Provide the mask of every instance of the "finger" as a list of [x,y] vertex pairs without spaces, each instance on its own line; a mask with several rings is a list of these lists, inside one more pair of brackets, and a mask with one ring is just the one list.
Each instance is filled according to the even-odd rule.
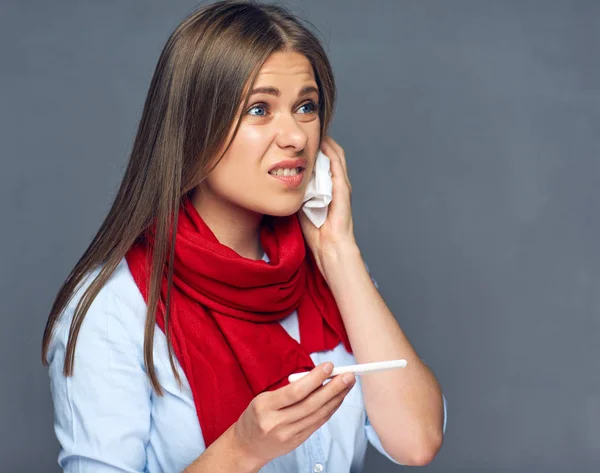
[[326,137],[327,143],[335,152],[338,156],[342,165],[345,174],[349,182],[349,178],[347,169],[347,165],[344,151],[342,148],[331,136]]
[[326,362],[312,369],[309,374],[296,381],[272,392],[275,396],[273,402],[274,409],[281,409],[300,402],[316,389],[322,386],[324,381],[329,377],[333,368],[332,362]]
[[305,417],[300,419],[291,425],[298,433],[309,429],[312,433],[326,423],[341,405],[346,395],[350,392],[351,388],[346,388],[328,401],[316,411]]
[[350,183],[346,168],[345,167],[344,162],[338,152],[326,141],[321,146],[324,154],[330,158],[330,166],[332,174],[332,178],[341,178],[345,181],[346,185],[350,188]]
[[[334,182],[333,189],[333,202],[337,202],[340,197],[335,197],[342,195],[337,192],[341,190],[344,192],[347,192],[349,199],[351,196],[351,187],[341,163],[339,159],[331,158],[331,163],[332,181]],[[336,180],[340,184],[338,185],[335,184]]]
[[304,418],[297,422],[281,424],[280,432],[282,437],[292,439],[297,439],[301,443],[309,437],[330,418],[341,405],[349,390],[348,388],[334,398],[330,400],[327,406],[324,406],[324,411],[320,416],[313,414],[312,419]]
[[324,154],[330,158],[330,160],[339,160],[338,152],[336,150],[330,143],[330,141],[326,137],[321,143],[321,149]]
[[339,156],[337,152],[326,142],[322,142],[321,148],[324,154],[329,157],[330,162],[330,166],[332,174],[332,178],[336,178],[345,177],[345,172]]
[[335,149],[338,154],[343,155],[344,153],[342,148],[329,134],[326,138],[328,144]]
[[301,208],[297,213],[297,214],[302,231],[305,236],[310,237],[315,230],[316,232],[316,228]]
[[289,423],[295,422],[305,417],[312,415],[333,399],[345,391],[352,388],[355,382],[354,376],[350,374],[347,383],[343,376],[337,376],[325,385],[316,390],[299,403],[288,407],[280,411],[285,417],[285,421]]

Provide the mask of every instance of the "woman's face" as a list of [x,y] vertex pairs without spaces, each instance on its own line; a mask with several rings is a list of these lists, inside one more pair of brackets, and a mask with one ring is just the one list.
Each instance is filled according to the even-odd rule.
[[260,70],[252,91],[247,107],[243,110],[240,125],[236,135],[225,155],[208,177],[202,190],[203,198],[217,199],[222,204],[231,204],[261,214],[284,216],[293,214],[300,209],[320,144],[319,95],[312,66],[305,56],[294,52],[278,52],[271,55]]

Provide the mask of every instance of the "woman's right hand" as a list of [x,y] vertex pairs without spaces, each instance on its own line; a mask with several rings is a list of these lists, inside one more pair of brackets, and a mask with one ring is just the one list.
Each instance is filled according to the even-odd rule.
[[293,450],[301,444],[331,417],[355,383],[354,375],[350,374],[336,376],[323,386],[333,367],[332,363],[328,362],[315,367],[307,376],[276,390],[262,393],[255,397],[233,426],[236,442],[248,457],[262,465]]

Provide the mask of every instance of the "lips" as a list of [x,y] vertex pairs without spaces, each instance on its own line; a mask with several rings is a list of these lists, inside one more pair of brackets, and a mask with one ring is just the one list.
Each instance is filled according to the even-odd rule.
[[300,186],[304,180],[305,170],[307,166],[307,161],[304,159],[287,159],[279,162],[270,168],[269,175],[288,188],[296,188]]

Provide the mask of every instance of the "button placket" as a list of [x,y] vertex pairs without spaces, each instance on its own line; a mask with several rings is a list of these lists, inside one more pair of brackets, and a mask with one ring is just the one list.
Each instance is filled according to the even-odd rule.
[[312,436],[315,440],[314,449],[317,455],[315,460],[319,460],[313,464],[313,473],[323,473],[325,470],[325,466],[323,460],[325,457],[323,449],[322,450],[324,438],[322,438],[324,428],[327,426],[325,425],[319,428]]

